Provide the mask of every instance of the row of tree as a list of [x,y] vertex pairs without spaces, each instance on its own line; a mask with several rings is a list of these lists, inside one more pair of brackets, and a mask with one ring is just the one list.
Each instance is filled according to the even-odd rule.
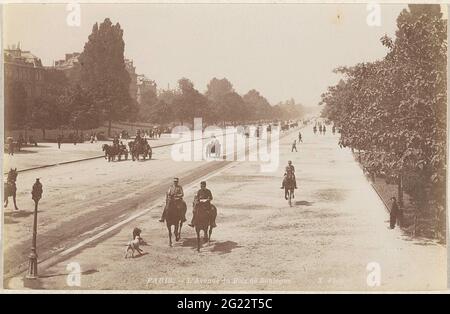
[[123,31],[118,23],[113,25],[109,18],[99,25],[95,24],[79,58],[80,68],[80,81],[70,83],[63,73],[56,70],[47,70],[44,75],[41,96],[29,101],[22,82],[6,82],[5,90],[6,98],[6,113],[7,127],[12,128],[34,127],[42,129],[45,137],[45,130],[66,127],[79,130],[96,128],[107,121],[110,134],[112,121],[136,121],[160,123],[181,122],[191,121],[195,117],[201,117],[208,122],[215,123],[232,121],[239,122],[267,119],[295,119],[303,114],[302,105],[296,105],[293,100],[273,106],[255,89],[242,96],[235,92],[231,83],[226,79],[213,78],[209,83],[205,95],[198,91],[189,79],[183,78],[179,80],[177,89],[156,91],[156,84],[142,95],[139,105],[130,95],[130,77],[125,65]]
[[334,122],[341,130],[340,144],[360,151],[361,161],[372,175],[383,175],[390,179],[394,179],[398,184],[400,201],[402,197],[403,188],[408,189],[421,209],[437,209],[442,211],[445,207],[446,163],[446,110],[447,98],[446,94],[447,23],[442,17],[439,5],[410,5],[402,11],[397,20],[398,29],[394,39],[384,36],[381,40],[382,44],[388,48],[388,53],[382,60],[338,68],[336,72],[343,74],[344,78],[336,85],[331,87],[322,96],[321,104],[326,105],[321,114]]
[[235,91],[231,82],[225,78],[221,79],[214,78],[210,81],[204,94],[195,89],[193,84],[189,79],[183,78],[178,81],[178,88],[174,90],[164,90],[157,94],[154,90],[150,90],[143,95],[140,109],[139,118],[148,121],[159,123],[166,123],[174,121],[182,123],[187,121],[191,121],[196,117],[201,117],[209,123],[220,124],[220,123],[231,122],[241,123],[246,121],[267,120],[272,120],[277,119],[281,120],[294,119],[301,117],[305,112],[303,106],[295,103],[294,99],[272,106],[267,99],[254,89],[242,96]]

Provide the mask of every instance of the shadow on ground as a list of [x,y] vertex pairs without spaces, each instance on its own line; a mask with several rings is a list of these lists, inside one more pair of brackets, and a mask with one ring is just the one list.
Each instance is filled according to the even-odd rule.
[[[217,252],[220,254],[224,254],[231,253],[232,250],[236,248],[240,248],[242,246],[239,246],[236,242],[232,241],[217,242],[213,240],[210,241],[209,246],[207,242],[204,242],[203,238],[201,238],[201,244],[203,249],[212,247],[210,251],[213,252]],[[186,247],[190,247],[194,249],[197,249],[197,238],[189,238],[184,240],[181,244],[181,246]]]
[[[68,273],[56,273],[54,274],[48,274],[40,275],[39,278],[50,278],[62,276],[67,276],[70,274]],[[81,275],[88,275],[100,272],[96,269],[90,269],[82,272],[81,271]]]
[[296,200],[295,205],[304,206],[311,206],[315,203],[312,202],[306,201],[297,201]]

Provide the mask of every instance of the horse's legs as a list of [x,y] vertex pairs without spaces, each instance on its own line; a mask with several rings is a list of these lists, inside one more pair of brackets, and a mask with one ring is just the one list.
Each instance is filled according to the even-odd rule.
[[16,193],[13,194],[13,199],[15,210],[18,210],[18,208],[16,204]]
[[210,242],[213,228],[214,227],[210,226],[209,229],[208,244]]
[[176,241],[178,241],[178,234],[179,226],[177,222],[174,227],[175,242]]
[[169,234],[169,246],[172,247],[172,235],[171,226],[167,225],[168,230]]
[[183,223],[184,222],[180,221],[179,226],[178,232],[178,236],[177,241],[179,241],[181,237],[181,231]]
[[200,242],[200,230],[197,226],[196,228],[197,240],[197,251],[200,252],[201,243]]
[[208,227],[205,227],[207,228],[203,230],[204,234],[204,235],[203,239],[204,243],[208,242]]

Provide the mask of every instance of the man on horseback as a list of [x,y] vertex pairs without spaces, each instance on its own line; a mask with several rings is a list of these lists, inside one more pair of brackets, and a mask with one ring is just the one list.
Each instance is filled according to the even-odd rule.
[[[166,217],[168,207],[173,205],[178,206],[184,206],[184,202],[183,200],[184,194],[183,189],[181,185],[179,185],[179,180],[178,178],[174,178],[173,185],[171,185],[166,195],[167,200],[167,204],[164,209],[161,217],[160,222],[164,222]],[[185,215],[185,211],[184,213],[182,221],[183,222],[187,221],[186,220]]]
[[281,189],[284,189],[286,185],[288,179],[292,177],[293,182],[294,184],[294,188],[297,189],[297,186],[295,174],[295,168],[292,163],[293,162],[289,160],[288,162],[288,166],[286,166],[284,177],[282,182],[282,186]]
[[140,130],[137,130],[136,132],[135,143],[141,143],[142,138],[140,132]]
[[[197,192],[194,198],[193,215],[193,217],[189,226],[194,227],[194,225],[196,217],[198,210],[202,210],[209,211],[212,209],[211,202],[213,198],[212,194],[210,190],[206,188],[206,183],[207,182],[203,181],[200,184],[200,188]],[[214,219],[211,223],[211,227],[216,227],[216,224]]]
[[119,145],[119,138],[116,136],[114,136],[113,142],[113,146],[118,147]]

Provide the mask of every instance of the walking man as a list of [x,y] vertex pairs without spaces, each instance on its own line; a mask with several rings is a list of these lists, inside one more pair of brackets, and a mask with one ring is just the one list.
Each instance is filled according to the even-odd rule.
[[299,132],[298,137],[298,141],[299,143],[302,142],[302,135],[300,131]]
[[292,145],[291,152],[295,151],[294,150],[294,148],[297,153],[297,147],[296,146],[297,142],[295,139]]
[[400,213],[398,205],[395,197],[392,197],[391,199],[392,203],[390,213],[390,229],[394,229],[397,221],[399,218],[399,213]]
[[58,149],[62,148],[61,147],[61,143],[62,139],[61,135],[58,135],[57,138]]

